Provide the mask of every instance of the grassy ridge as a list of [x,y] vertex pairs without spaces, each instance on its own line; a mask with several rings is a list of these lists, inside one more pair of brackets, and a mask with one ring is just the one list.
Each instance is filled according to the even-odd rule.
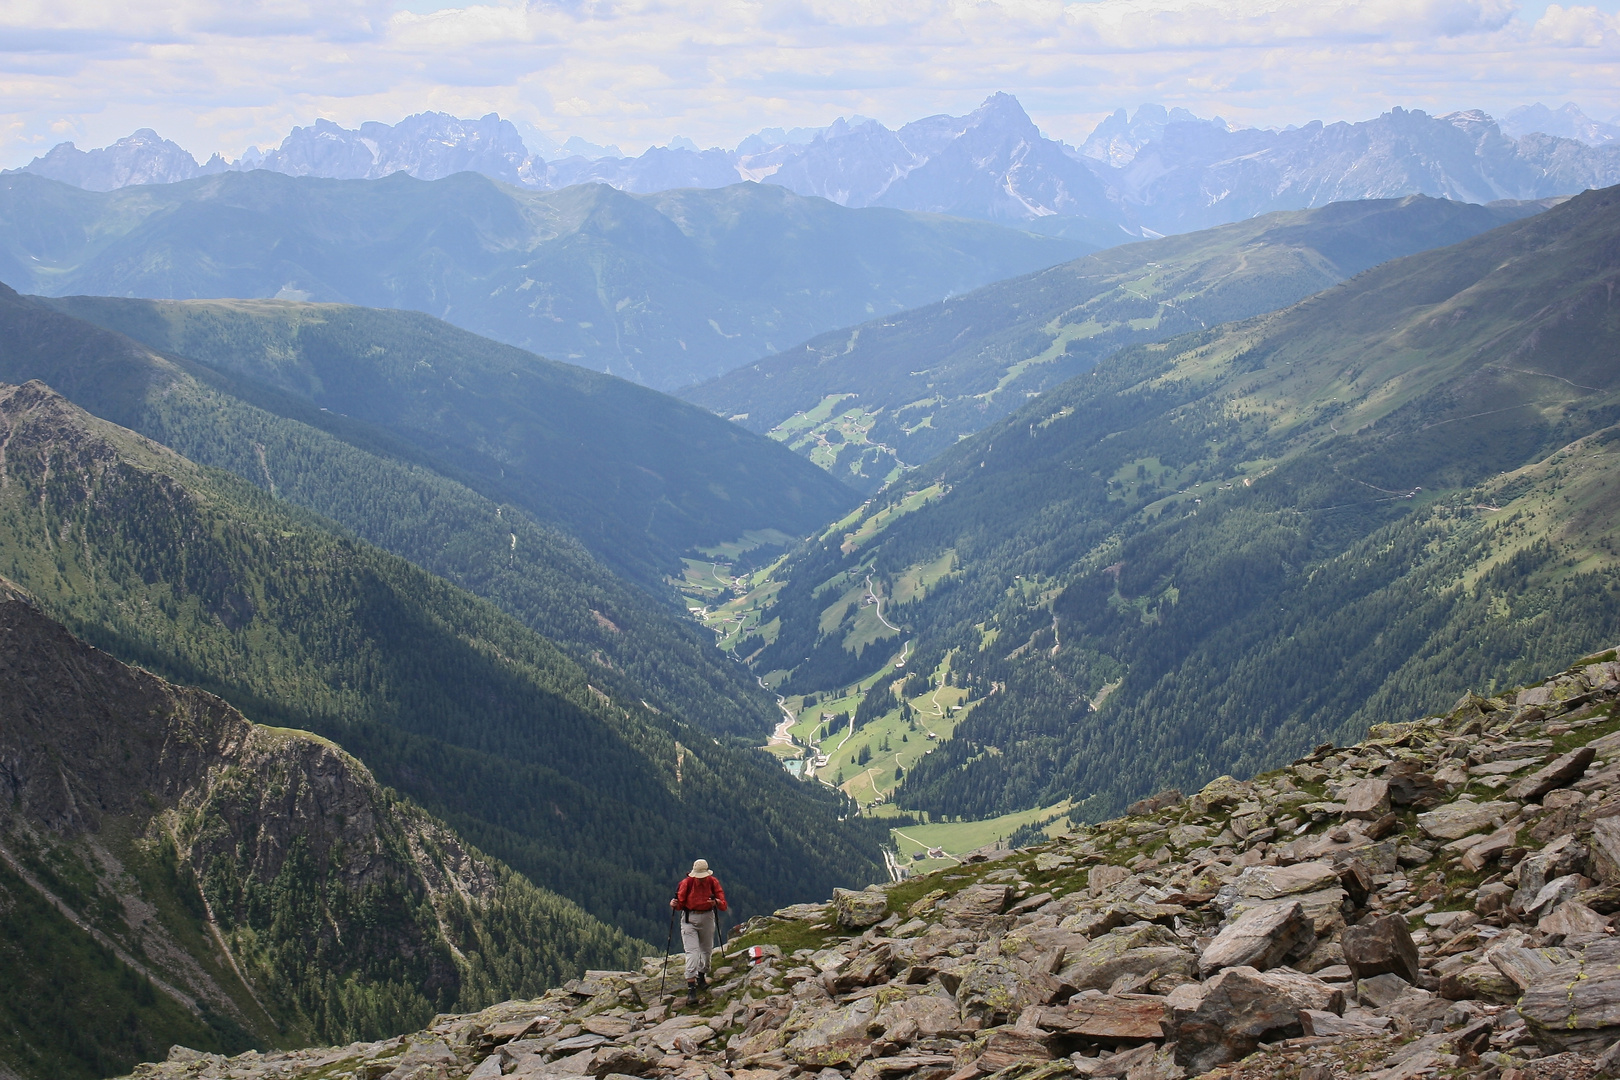
[[157,302],[101,297],[72,297],[46,302],[67,313],[132,336],[150,347],[277,390],[385,433],[390,446],[498,502],[508,503],[576,538],[615,568],[656,586],[692,547],[727,541],[755,529],[779,529],[801,537],[853,503],[851,491],[790,453],[698,409],[632,383],[533,355],[417,313],[278,301]]
[[988,285],[964,295],[813,338],[808,343],[683,391],[683,396],[782,441],[847,482],[869,492],[897,474],[902,464],[918,465],[1118,350],[1287,306],[1386,260],[1457,242],[1542,209],[1542,204],[1473,205],[1416,197],[1335,204],[1311,210],[1267,214],[1245,222],[1119,247],[1026,276]]

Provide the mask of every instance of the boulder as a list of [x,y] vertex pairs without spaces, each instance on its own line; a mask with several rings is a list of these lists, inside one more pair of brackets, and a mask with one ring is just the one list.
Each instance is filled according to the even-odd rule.
[[1170,1016],[1166,998],[1155,995],[1122,994],[1118,995],[1092,994],[1077,996],[1067,1007],[1041,1009],[1036,1021],[1042,1028],[1069,1036],[1113,1043],[1163,1038],[1163,1028]]
[[839,925],[852,929],[862,929],[882,921],[888,915],[888,896],[880,892],[853,891],[835,887],[832,904],[835,920]]
[[1249,910],[1221,931],[1204,951],[1199,962],[1201,972],[1207,975],[1223,968],[1245,966],[1264,971],[1281,963],[1287,957],[1315,941],[1314,925],[1298,901],[1278,901]]
[[1375,821],[1390,811],[1391,803],[1388,780],[1378,777],[1371,777],[1356,782],[1343,789],[1340,796],[1345,808],[1343,812],[1345,816]]
[[1620,884],[1620,817],[1611,817],[1598,818],[1593,824],[1592,845],[1591,851],[1593,871],[1601,882],[1607,885]]
[[1560,904],[1537,923],[1537,928],[1542,934],[1569,937],[1602,934],[1609,930],[1611,921],[1575,899],[1569,899]]
[[802,1013],[797,1009],[784,1026],[786,1030],[794,1032],[783,1048],[786,1058],[801,1066],[832,1067],[845,1066],[863,1054],[872,1041],[868,1031],[876,1015],[877,1004],[875,998],[861,998],[846,1006],[818,1006]]
[[1477,1000],[1506,1005],[1514,1004],[1521,992],[1519,986],[1506,977],[1491,963],[1483,961],[1469,965],[1461,970],[1444,976],[1440,981],[1439,992],[1441,996],[1453,1001]]
[[1378,1035],[1388,1031],[1393,1024],[1389,1018],[1363,1015],[1347,1017],[1328,1011],[1306,1009],[1301,1011],[1300,1020],[1305,1036],[1322,1037]]
[[1523,908],[1523,913],[1527,920],[1538,920],[1554,911],[1558,906],[1571,899],[1586,888],[1590,884],[1590,880],[1578,874],[1570,874],[1549,880]]
[[1560,756],[1546,766],[1517,783],[1506,792],[1509,797],[1529,801],[1538,801],[1553,790],[1567,786],[1582,776],[1596,756],[1595,750],[1590,746],[1584,746]]
[[1356,1002],[1370,1009],[1380,1010],[1403,997],[1413,988],[1411,983],[1400,976],[1390,972],[1386,972],[1358,980],[1355,989]]
[[948,1055],[932,1054],[913,1054],[869,1059],[859,1065],[850,1080],[888,1080],[893,1077],[906,1076],[919,1080],[924,1077],[946,1074],[954,1069],[954,1058]]
[[1109,888],[1122,882],[1130,876],[1130,871],[1124,867],[1110,864],[1103,864],[1091,868],[1088,872],[1088,893],[1093,897],[1099,896]]
[[[646,1076],[658,1067],[658,1059],[639,1050],[623,1046],[613,1045],[599,1048],[591,1055],[587,1071],[589,1075],[600,1079],[611,1074],[635,1076]],[[690,1029],[686,1037],[696,1039],[695,1033],[707,1031],[711,1039],[714,1033],[706,1027]]]
[[1134,802],[1127,807],[1127,814],[1131,816],[1143,816],[1155,813],[1170,806],[1177,805],[1184,801],[1182,793],[1177,789],[1167,789],[1147,798]]
[[1162,927],[1152,924],[1125,928],[1105,934],[1068,955],[1058,977],[1078,990],[1090,989],[1107,990],[1121,975],[1131,975],[1151,981],[1162,976],[1175,976],[1191,979],[1196,969],[1195,958],[1172,932]]
[[1049,1037],[1045,1032],[1018,1027],[1001,1027],[985,1033],[963,1051],[964,1056],[972,1056],[979,1070],[985,1073],[995,1073],[1018,1064],[1035,1064],[1052,1060],[1053,1054],[1049,1044]]
[[1578,965],[1573,954],[1564,949],[1555,947],[1537,948],[1528,947],[1522,934],[1512,932],[1493,942],[1484,952],[1485,960],[1522,991],[1534,983],[1577,977]]
[[1443,840],[1456,840],[1468,835],[1482,831],[1513,815],[1519,807],[1514,803],[1495,801],[1482,803],[1461,800],[1418,815],[1418,823],[1423,832],[1432,838]]
[[1302,1034],[1301,1011],[1312,1010],[1342,1014],[1345,1006],[1343,992],[1311,976],[1279,971],[1261,972],[1245,966],[1225,969],[1206,983],[1201,1000],[1191,1011],[1174,1010],[1175,1062],[1196,1074],[1251,1054],[1262,1040],[1273,1041]]
[[1518,1003],[1517,1010],[1542,1050],[1549,1054],[1572,1051],[1596,1056],[1620,1039],[1620,942],[1606,941],[1593,944],[1574,963],[1532,981]]
[[933,1038],[955,1033],[962,1029],[958,1004],[950,998],[936,993],[924,993],[885,1003],[877,1014],[876,1023],[888,1032],[893,1032],[905,1024],[915,1024],[919,1038]]
[[1210,782],[1189,800],[1189,809],[1194,817],[1211,811],[1235,806],[1249,799],[1252,795],[1252,785],[1243,783],[1228,775],[1223,775]]
[[1017,1018],[1025,1006],[1035,1003],[1036,991],[1012,963],[997,959],[992,959],[975,964],[963,977],[955,992],[963,1027],[974,1030],[996,1026]]
[[1420,808],[1435,804],[1445,797],[1445,789],[1436,777],[1424,772],[1418,763],[1410,761],[1396,761],[1384,771],[1392,804],[1396,806]]
[[1419,976],[1419,954],[1402,915],[1390,914],[1366,920],[1345,929],[1341,941],[1346,963],[1358,980],[1386,973],[1396,974],[1410,983],[1417,983]]
[[948,899],[939,903],[936,908],[941,914],[961,918],[981,918],[1001,914],[1011,902],[1014,891],[1012,886],[1005,884],[978,884],[967,887]]
[[1518,865],[1519,885],[1509,906],[1521,914],[1533,905],[1544,887],[1549,881],[1576,874],[1586,863],[1588,852],[1585,846],[1577,842],[1571,834],[1554,840],[1540,851],[1526,857]]
[[1285,867],[1257,866],[1245,869],[1229,887],[1232,891],[1230,896],[1217,896],[1216,905],[1229,908],[1236,897],[1246,897],[1263,900],[1270,900],[1292,895],[1318,891],[1338,885],[1338,872],[1330,865],[1320,862],[1304,862]]

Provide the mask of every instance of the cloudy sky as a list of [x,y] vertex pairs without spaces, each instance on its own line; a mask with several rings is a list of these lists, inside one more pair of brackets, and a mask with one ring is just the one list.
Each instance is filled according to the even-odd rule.
[[65,139],[88,149],[149,126],[203,158],[217,150],[234,159],[247,145],[274,146],[291,127],[323,116],[348,126],[432,109],[473,117],[495,110],[527,130],[615,143],[632,152],[681,134],[706,145],[732,145],[761,126],[821,125],[854,112],[895,125],[927,114],[967,112],[996,89],[1015,93],[1047,135],[1077,143],[1110,110],[1150,100],[1256,126],[1368,117],[1397,104],[1439,113],[1472,106],[1499,113],[1521,103],[1574,101],[1598,120],[1620,114],[1620,0],[1568,6],[1498,0],[1091,0],[516,0],[463,5],[420,0],[0,0],[0,167],[16,166]]

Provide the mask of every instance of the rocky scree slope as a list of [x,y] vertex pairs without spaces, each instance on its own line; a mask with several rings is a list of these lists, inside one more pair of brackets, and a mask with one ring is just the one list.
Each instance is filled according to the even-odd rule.
[[723,950],[712,997],[692,1011],[660,998],[664,960],[648,957],[637,972],[594,972],[532,1001],[511,1001],[477,1014],[438,1016],[430,1029],[377,1044],[229,1060],[176,1048],[165,1063],[142,1065],[135,1077],[386,1077],[397,1080],[644,1076],[685,1080],[1019,1080],[1310,1077],[1502,1077],[1506,1080],[1575,1080],[1620,1074],[1620,946],[1612,925],[1620,908],[1620,663],[1609,649],[1537,685],[1487,698],[1469,693],[1446,714],[1377,727],[1362,744],[1323,747],[1289,766],[1245,781],[1223,776],[1188,798],[1169,790],[1132,806],[1129,815],[1026,850],[975,852],[957,868],[751,919]]
[[255,725],[215,695],[174,685],[87,645],[44,614],[26,594],[0,578],[0,910],[7,926],[0,943],[0,1064],[28,1077],[103,1077],[188,1038],[214,1050],[380,1035],[454,1006],[471,1007],[549,986],[585,967],[636,955],[640,944],[474,850],[442,823],[378,784],[362,764],[333,744],[308,733]]

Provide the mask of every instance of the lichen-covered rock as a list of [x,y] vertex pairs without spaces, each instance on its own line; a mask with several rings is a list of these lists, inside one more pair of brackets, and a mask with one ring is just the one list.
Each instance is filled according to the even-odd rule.
[[836,1006],[819,1009],[803,1018],[805,1025],[787,1041],[784,1050],[788,1059],[801,1066],[835,1067],[851,1063],[862,1055],[872,1040],[870,1029],[877,1012],[877,1002],[872,998],[864,998],[845,1006]]
[[1196,968],[1196,959],[1188,947],[1169,929],[1152,924],[1113,931],[1098,938],[1067,957],[1059,976],[1063,981],[1079,990],[1089,989],[1108,990],[1121,975],[1130,975],[1150,980],[1167,977],[1184,980],[1193,978]]
[[1418,826],[1430,837],[1442,840],[1456,840],[1474,833],[1496,828],[1519,808],[1516,803],[1496,801],[1482,803],[1461,800],[1418,815]]
[[839,925],[853,929],[862,929],[882,921],[888,915],[888,896],[881,892],[855,891],[837,888],[834,892],[832,905],[835,919]]
[[1571,965],[1546,974],[1529,984],[1518,1004],[1518,1012],[1542,1049],[1550,1053],[1578,1051],[1595,1055],[1620,1040],[1620,942],[1602,941],[1591,944]]
[[1003,1024],[1017,1018],[1023,1008],[1036,1002],[1037,995],[1024,975],[1010,962],[994,959],[979,963],[964,975],[955,993],[964,1029],[975,1030]]

